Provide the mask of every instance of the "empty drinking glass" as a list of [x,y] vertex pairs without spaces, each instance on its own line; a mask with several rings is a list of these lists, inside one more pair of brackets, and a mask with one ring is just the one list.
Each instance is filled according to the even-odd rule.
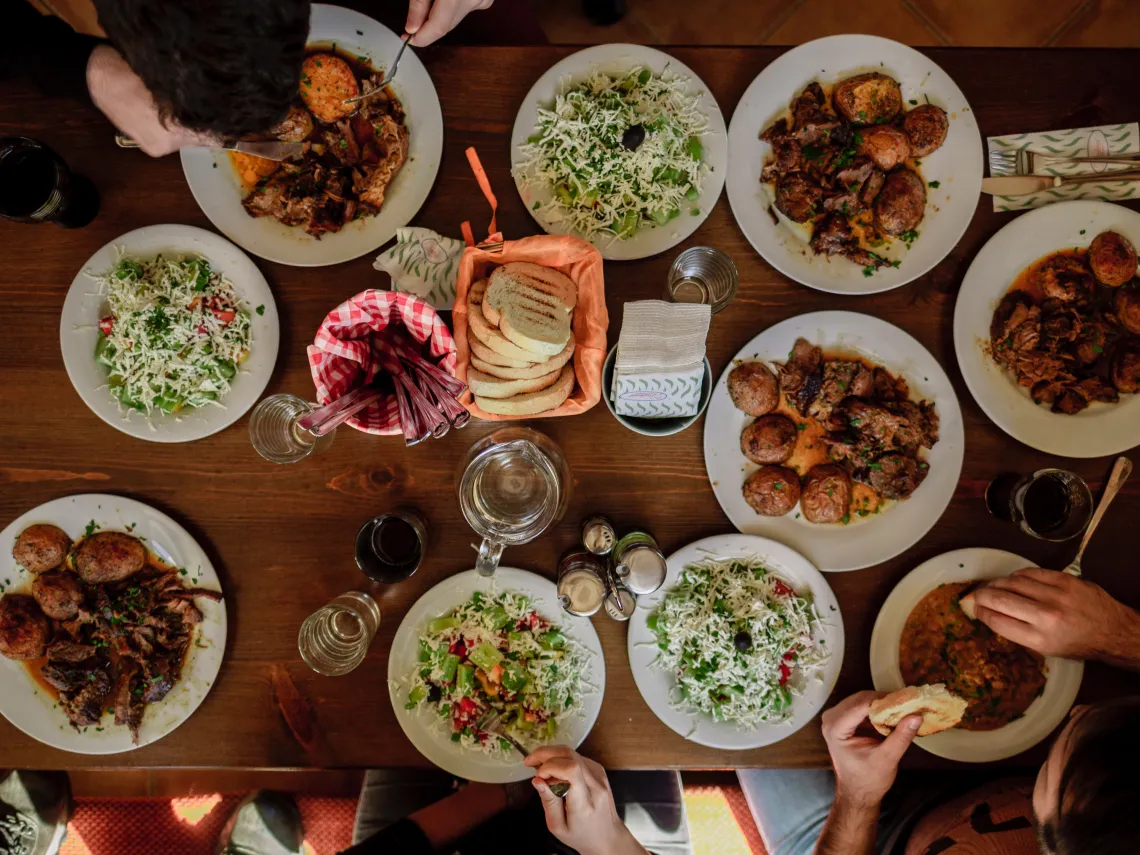
[[668,274],[667,295],[673,302],[686,303],[709,304],[713,313],[717,313],[727,306],[735,296],[739,279],[737,268],[729,256],[715,247],[697,246],[685,250],[674,261]]
[[258,403],[252,412],[249,429],[251,442],[256,451],[264,458],[272,462],[282,464],[297,462],[312,454],[321,452],[331,445],[335,435],[335,430],[322,437],[315,437],[309,432],[298,427],[297,420],[315,410],[316,406],[294,395],[283,393],[267,397]]
[[298,646],[301,657],[315,672],[328,676],[341,676],[354,670],[365,657],[381,622],[381,613],[378,605],[369,594],[361,592],[349,592],[338,597],[308,617],[301,626],[298,638]]

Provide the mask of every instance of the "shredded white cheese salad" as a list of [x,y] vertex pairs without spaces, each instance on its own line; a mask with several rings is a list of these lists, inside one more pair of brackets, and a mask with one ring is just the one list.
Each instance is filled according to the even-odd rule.
[[798,593],[757,559],[709,559],[685,566],[678,582],[648,619],[648,626],[656,635],[660,652],[654,663],[672,672],[677,682],[670,703],[686,713],[696,712],[749,729],[790,719],[794,699],[800,695],[808,679],[820,676],[830,656],[823,640],[815,638],[821,621],[809,594]]
[[701,137],[708,134],[708,119],[697,107],[698,97],[687,92],[687,80],[671,73],[655,75],[648,69],[636,66],[623,77],[613,77],[594,69],[586,81],[558,95],[552,109],[539,108],[537,128],[521,148],[524,160],[512,172],[527,187],[551,193],[550,201],[535,201],[532,208],[539,220],[590,240],[606,235],[627,239],[645,225],[663,226],[684,212],[697,216],[703,181],[710,168],[704,163]]
[[479,725],[487,713],[498,713],[502,729],[528,748],[553,741],[566,718],[581,714],[586,656],[580,646],[537,613],[527,596],[510,591],[489,593],[475,592],[468,601],[447,614],[427,622],[419,638],[418,666],[410,676],[405,709],[414,710],[426,704],[436,713],[436,728],[464,747],[494,755],[514,750],[510,743],[484,731]]
[[185,407],[220,406],[241,363],[248,357],[251,343],[251,318],[229,279],[212,270],[208,260],[195,256],[170,258],[160,255],[148,261],[121,256],[113,269],[101,275],[92,275],[106,298],[110,313],[101,319],[94,359],[109,370],[109,385],[121,408],[144,412],[148,418],[156,412],[175,413]]

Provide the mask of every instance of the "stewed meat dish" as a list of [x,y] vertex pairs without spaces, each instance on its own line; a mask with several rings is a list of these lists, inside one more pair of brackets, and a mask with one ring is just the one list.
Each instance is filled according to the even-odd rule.
[[[161,701],[179,680],[188,651],[195,640],[195,628],[204,618],[194,601],[198,598],[221,599],[220,592],[184,586],[179,569],[167,566],[147,549],[140,539],[122,531],[88,532],[54,568],[36,575],[32,582],[32,596],[11,592],[0,598],[0,655],[25,662],[34,678],[53,695],[75,729],[99,724],[105,712],[111,711],[116,725],[129,727],[136,743],[146,706]],[[17,542],[43,537],[46,528],[63,533],[53,525],[26,529]]]
[[1136,255],[1129,240],[1114,232],[1104,232],[1096,236],[1088,249],[1063,249],[1035,261],[1018,276],[993,313],[988,348],[993,360],[1011,372],[1035,403],[1050,407],[1054,413],[1076,414],[1094,403],[1116,403],[1121,395],[1137,392],[1135,370],[1129,368],[1140,349],[1140,284],[1136,279]]
[[900,640],[899,662],[902,678],[907,685],[942,683],[953,693],[965,699],[968,705],[959,728],[979,731],[999,728],[1022,716],[1036,697],[1044,690],[1046,677],[1043,657],[998,635],[983,623],[969,619],[959,605],[960,597],[977,586],[977,582],[943,584],[926,595],[909,614]]
[[[359,58],[349,58],[327,50],[310,53],[302,67],[298,101],[272,135],[283,141],[304,142],[301,160],[281,163],[231,151],[231,158],[247,193],[242,204],[251,216],[270,216],[289,226],[301,226],[312,236],[338,231],[354,220],[379,213],[389,186],[408,158],[409,136],[403,108],[389,88],[377,91],[383,77]],[[345,99],[376,91],[375,97],[352,104],[343,104]]]
[[[743,487],[745,501],[760,515],[777,516],[793,511],[798,502],[803,519],[813,523],[850,523],[853,517],[863,517],[879,512],[887,500],[905,500],[917,490],[930,470],[923,455],[938,442],[939,419],[933,402],[911,400],[909,386],[903,378],[858,356],[825,355],[821,348],[800,337],[774,379],[771,393],[767,384],[772,372],[762,362],[743,363],[733,368],[728,381],[730,394],[736,407],[749,414],[762,413],[741,432],[742,455],[762,467],[747,478]],[[754,378],[763,378],[764,407],[755,407],[755,398],[747,393]]]
[[820,82],[810,82],[791,104],[789,115],[780,118],[762,132],[761,139],[771,144],[771,154],[761,174],[761,182],[772,186],[775,208],[793,222],[811,225],[810,247],[816,255],[842,256],[863,267],[867,277],[882,267],[899,265],[876,251],[898,238],[908,246],[915,240],[927,205],[927,184],[920,174],[919,158],[932,154],[944,143],[950,124],[945,110],[927,102],[905,112],[900,85],[892,77],[876,72],[849,77],[835,85],[830,99]]

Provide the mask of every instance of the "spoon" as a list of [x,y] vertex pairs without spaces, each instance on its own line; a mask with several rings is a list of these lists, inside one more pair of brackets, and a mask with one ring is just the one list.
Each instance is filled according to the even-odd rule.
[[322,437],[332,432],[335,428],[383,395],[383,390],[374,382],[351,391],[328,404],[314,410],[298,419],[296,424],[298,429],[309,432],[315,437]]
[[406,33],[401,37],[402,43],[391,66],[386,72],[384,77],[380,83],[372,90],[364,94],[343,100],[344,105],[364,101],[383,91],[392,81],[396,74],[399,63],[403,53],[407,47],[411,37],[412,36]]
[[1103,494],[1082,539],[1075,557],[1063,572],[1078,577],[1082,576],[1081,558],[1094,532],[1108,507],[1130,475],[1132,468],[1132,463],[1129,458],[1121,456],[1115,462]]

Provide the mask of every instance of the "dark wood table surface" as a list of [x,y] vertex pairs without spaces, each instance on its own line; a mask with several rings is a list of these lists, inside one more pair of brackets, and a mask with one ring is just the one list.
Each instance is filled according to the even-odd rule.
[[[93,251],[124,232],[155,223],[183,223],[212,228],[190,196],[177,156],[156,160],[114,147],[111,129],[93,107],[47,101],[17,84],[0,89],[0,134],[20,133],[43,139],[98,184],[103,211],[81,231],[0,222],[0,527],[41,502],[78,492],[114,492],[152,504],[179,520],[205,548],[223,580],[231,624],[226,658],[215,685],[198,711],[173,734],[136,752],[106,757],[80,756],[42,746],[0,719],[0,765],[54,769],[83,766],[367,767],[427,765],[394,720],[386,684],[389,645],[404,612],[423,592],[448,575],[472,566],[471,533],[458,513],[452,473],[470,443],[493,428],[484,423],[410,449],[398,438],[378,438],[342,429],[328,453],[293,466],[274,466],[255,455],[247,435],[248,416],[209,439],[181,446],[145,443],[110,428],[84,406],[66,377],[58,346],[59,312],[71,280]],[[987,515],[981,494],[994,473],[1060,464],[1101,485],[1112,460],[1060,460],[1017,443],[985,418],[961,380],[952,345],[952,315],[959,282],[983,243],[1014,216],[993,214],[983,198],[964,238],[946,259],[922,279],[890,292],[862,298],[827,295],[790,282],[765,263],[744,239],[723,197],[703,226],[684,245],[710,244],[729,252],[741,271],[739,296],[712,323],[707,352],[717,376],[744,343],[771,324],[808,311],[839,309],[870,313],[900,326],[929,348],[953,379],[964,416],[968,444],[960,484],[943,518],[913,549],[882,565],[827,577],[843,608],[848,644],[834,700],[870,685],[868,645],[876,613],[893,586],[918,563],[948,550],[979,545],[1013,550],[1045,566],[1064,566],[1075,547],[1038,542]],[[505,563],[553,576],[558,556],[575,542],[579,521],[591,512],[605,512],[621,527],[646,526],[669,552],[701,537],[732,530],[709,487],[701,449],[703,422],[672,438],[646,439],[624,429],[601,404],[580,418],[534,421],[563,447],[574,474],[574,497],[563,523],[536,542],[506,551]],[[440,93],[446,131],[442,164],[433,192],[414,222],[458,237],[460,221],[471,218],[476,234],[485,234],[488,210],[462,152],[476,146],[500,199],[500,227],[509,238],[536,232],[508,174],[508,139],[517,108],[533,81],[570,48],[435,48],[422,54]],[[1136,120],[1137,50],[927,50],[963,88],[985,135]],[[736,753],[689,744],[654,718],[635,687],[626,657],[625,627],[600,615],[594,622],[603,642],[608,676],[601,716],[582,750],[609,767],[819,766],[829,762],[817,722],[768,748]],[[256,260],[275,292],[281,318],[281,355],[267,391],[313,395],[304,350],[325,314],[346,297],[388,280],[371,268],[371,256],[333,267],[304,270]],[[311,672],[297,656],[296,633],[304,617],[334,596],[351,589],[373,590],[385,619],[367,660],[349,676],[326,679]],[[352,562],[353,535],[366,518],[399,504],[418,506],[430,520],[432,544],[423,568],[396,587],[371,587]],[[1140,479],[1132,479],[1087,551],[1086,573],[1123,601],[1140,607],[1140,581],[1133,543],[1140,506]],[[704,79],[729,117],[745,87],[782,49],[679,48],[671,51]],[[660,297],[673,254],[606,266],[611,343],[616,342],[624,300]],[[283,666],[313,703],[324,746],[311,754],[301,749],[273,703],[271,667]],[[1140,678],[1093,665],[1085,671],[1082,702],[1140,691]],[[942,763],[917,749],[906,760],[917,767]],[[1041,747],[1009,763],[1028,763],[1044,753]]]

